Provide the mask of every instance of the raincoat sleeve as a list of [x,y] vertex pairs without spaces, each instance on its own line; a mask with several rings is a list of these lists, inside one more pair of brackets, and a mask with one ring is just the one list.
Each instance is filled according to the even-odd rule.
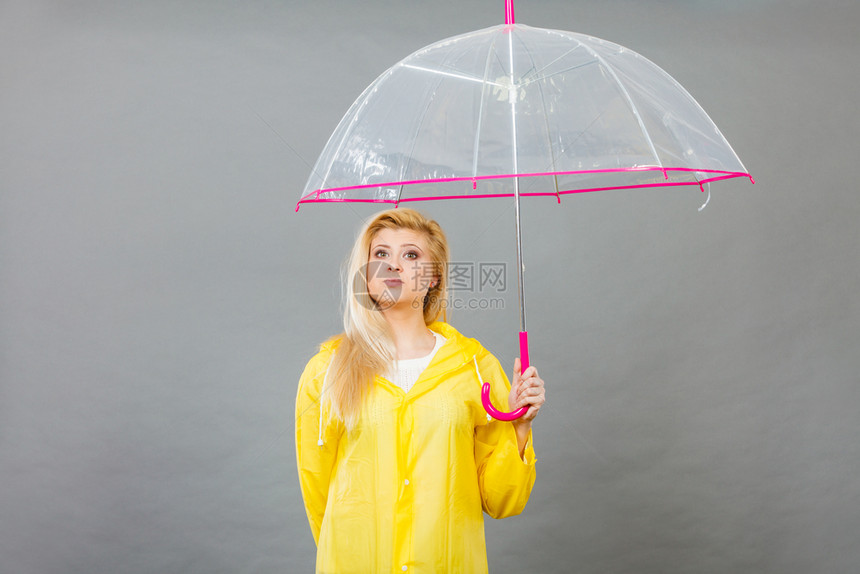
[[[494,419],[485,425],[479,426],[475,432],[475,457],[483,510],[493,518],[502,518],[519,514],[525,507],[531,492],[536,476],[536,461],[531,430],[529,433],[523,456],[520,457],[516,432],[513,423]],[[491,397],[494,404],[502,410],[508,410],[508,397],[511,388],[510,383],[497,359],[488,352],[480,362],[480,375],[491,384]]]
[[296,426],[296,449],[299,481],[306,511],[315,543],[318,543],[320,530],[327,503],[330,482],[338,450],[339,433],[337,425],[329,423],[321,414],[321,394],[329,359],[318,354],[309,361],[300,379],[297,392],[295,420]]

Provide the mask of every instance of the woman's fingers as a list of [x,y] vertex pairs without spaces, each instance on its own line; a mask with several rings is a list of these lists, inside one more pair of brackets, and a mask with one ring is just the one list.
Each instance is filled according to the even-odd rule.
[[521,373],[522,365],[520,358],[516,357],[514,361],[513,371],[513,375],[511,379],[512,384],[516,382],[521,379],[525,379],[537,375],[537,369],[531,365]]
[[525,388],[520,391],[519,396],[538,396],[542,394],[542,388],[535,386]]
[[511,379],[512,387],[509,399],[511,410],[515,410],[525,406],[530,407],[521,420],[532,421],[536,416],[538,411],[545,401],[544,381],[539,377],[536,367],[531,365],[521,373],[521,360],[517,357],[514,362],[513,375]]
[[536,376],[521,380],[517,390],[516,399],[517,408],[528,405],[534,408],[535,413],[545,401],[545,389],[543,380]]
[[524,380],[533,377],[537,377],[537,372],[536,367],[530,365],[526,370],[519,375],[520,379]]
[[514,361],[513,370],[511,380],[512,386],[516,387],[521,378],[521,362],[519,358],[520,357],[516,357]]
[[543,388],[543,380],[536,376],[534,377],[530,377],[526,379],[522,379],[519,383],[518,388],[518,393],[522,393],[530,389],[538,389]]

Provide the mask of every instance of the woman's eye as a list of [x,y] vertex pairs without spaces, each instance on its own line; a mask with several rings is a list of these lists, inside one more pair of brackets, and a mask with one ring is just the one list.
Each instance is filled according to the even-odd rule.
[[376,252],[375,251],[375,256],[378,257],[383,257],[387,254],[386,253],[385,251],[380,250]]
[[418,256],[419,255],[415,252],[409,252],[405,254],[406,257],[413,258],[417,258]]

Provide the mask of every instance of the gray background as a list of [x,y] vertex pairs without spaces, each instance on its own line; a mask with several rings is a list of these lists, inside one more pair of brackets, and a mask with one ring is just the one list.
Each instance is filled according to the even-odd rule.
[[[338,268],[363,220],[377,209],[358,205],[295,205],[314,160],[350,102],[386,67],[432,41],[502,22],[502,0],[317,2],[62,2],[4,0],[0,5],[0,459],[0,572],[14,574],[311,572],[315,552],[296,481],[293,406],[298,376],[320,341],[340,329]],[[684,85],[711,115],[757,180],[718,183],[704,212],[700,192],[652,189],[523,202],[531,358],[549,387],[548,401],[535,426],[539,478],[524,515],[486,524],[492,572],[663,573],[852,573],[860,570],[860,426],[857,187],[858,1],[518,1],[519,22],[586,33],[625,45],[658,63]],[[446,228],[456,261],[509,263],[503,311],[455,310],[451,323],[480,340],[511,369],[517,330],[512,204],[507,200],[417,204]]]

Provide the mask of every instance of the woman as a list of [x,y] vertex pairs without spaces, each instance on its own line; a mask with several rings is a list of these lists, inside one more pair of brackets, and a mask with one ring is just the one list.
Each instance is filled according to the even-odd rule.
[[[462,335],[446,321],[448,244],[439,224],[406,207],[379,213],[362,228],[345,268],[344,332],[325,341],[307,364],[300,380],[296,404],[296,440],[298,469],[304,502],[317,549],[316,572],[369,574],[379,572],[444,573],[478,573],[488,571],[482,511],[497,519],[518,514],[524,509],[536,476],[531,424],[545,400],[544,385],[533,365],[521,374],[519,359],[514,360],[512,388],[498,360],[476,340]],[[528,412],[514,423],[491,419],[482,407],[480,393],[483,381],[491,382],[493,402],[514,409],[528,405]]]

